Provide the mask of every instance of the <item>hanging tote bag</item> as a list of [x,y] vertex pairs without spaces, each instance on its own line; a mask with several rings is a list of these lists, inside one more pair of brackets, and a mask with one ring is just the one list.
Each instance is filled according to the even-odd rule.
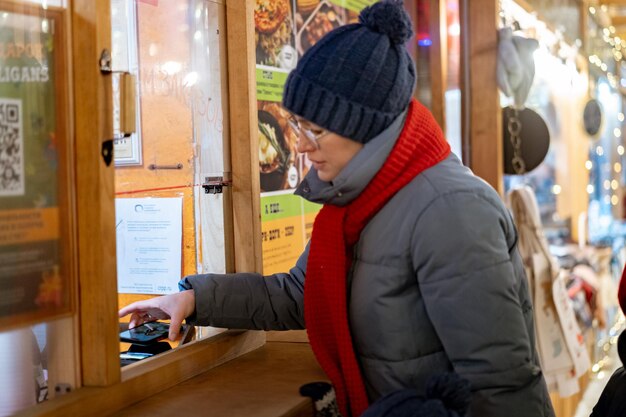
[[549,252],[547,242],[543,234],[539,211],[534,192],[530,187],[522,187],[509,191],[508,200],[519,234],[519,250],[523,260],[532,296],[537,348],[544,373],[549,389],[558,391],[562,397],[567,397],[579,391],[578,380],[590,367],[590,362],[582,334],[576,320],[565,286],[564,276],[560,273],[560,269]]

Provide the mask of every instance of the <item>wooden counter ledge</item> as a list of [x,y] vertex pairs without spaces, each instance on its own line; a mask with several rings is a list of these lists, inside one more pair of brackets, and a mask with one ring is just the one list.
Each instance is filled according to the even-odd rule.
[[302,343],[268,342],[261,348],[217,367],[113,414],[119,417],[149,416],[154,417],[184,415],[184,416],[231,417],[313,417],[313,406],[311,400],[299,395],[299,387],[308,382],[328,380],[318,365],[308,344]]

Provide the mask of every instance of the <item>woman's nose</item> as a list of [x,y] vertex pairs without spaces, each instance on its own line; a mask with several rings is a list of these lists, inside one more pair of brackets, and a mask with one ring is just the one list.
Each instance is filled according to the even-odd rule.
[[316,148],[314,144],[311,140],[306,137],[307,136],[302,133],[300,133],[298,137],[298,141],[296,145],[296,150],[300,153],[305,153],[314,151]]

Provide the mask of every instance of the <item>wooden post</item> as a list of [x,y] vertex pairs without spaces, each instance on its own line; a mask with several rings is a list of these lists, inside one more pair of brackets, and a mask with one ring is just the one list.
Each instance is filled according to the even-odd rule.
[[498,4],[496,0],[461,0],[460,5],[462,33],[462,113],[463,153],[475,174],[483,178],[501,194],[503,193],[503,160],[502,123],[498,89],[496,80]]
[[580,12],[579,21],[580,39],[582,43],[581,47],[581,51],[583,51],[583,56],[586,55],[584,51],[587,51],[588,43],[587,39],[589,35],[587,32],[588,28],[587,16],[589,5],[589,0],[580,0],[579,3],[579,14]]
[[[416,65],[418,61],[417,35],[418,31],[418,12],[417,8],[418,4],[418,0],[414,0],[412,1],[404,2],[404,7],[410,17],[412,23],[413,29],[414,34],[409,40],[406,45],[408,51]],[[416,91],[414,91],[414,96],[416,99],[418,98],[417,87],[418,84],[416,82]]]
[[447,88],[447,62],[448,58],[447,47],[447,27],[446,4],[445,0],[429,0],[430,14],[429,31],[432,42],[430,49],[430,68],[431,90],[432,97],[431,106],[431,111],[433,115],[445,134],[446,122],[446,117],[445,96]]
[[[223,2],[208,1],[203,4],[207,11],[208,26],[217,30],[207,31],[205,42],[212,54],[207,54],[205,48],[192,48],[191,60],[197,62],[195,70],[206,75],[198,87],[219,110],[222,114],[223,125],[218,129],[211,125],[207,117],[202,117],[201,110],[194,105],[192,130],[196,135],[196,141],[202,141],[195,153],[196,165],[196,175],[203,183],[209,176],[222,175],[225,181],[231,180],[231,161],[229,144],[230,128],[229,124],[230,116],[229,112],[226,13],[226,8]],[[197,249],[202,273],[212,272],[216,273],[233,272],[235,251],[233,246],[232,193],[231,187],[223,187],[223,193],[207,194],[201,188],[195,191]],[[195,133],[205,131],[202,135]]]
[[228,53],[229,101],[230,123],[230,138],[232,181],[232,195],[235,259],[234,263],[236,272],[262,272],[262,266],[260,195],[260,178],[258,158],[258,140],[255,65],[255,49],[253,11],[254,2],[243,0],[227,0],[226,5],[226,13]]
[[111,156],[110,164],[106,164],[102,154],[104,141],[112,140],[112,105],[111,76],[100,72],[99,60],[103,49],[111,51],[110,0],[73,0],[72,4],[73,64],[76,153],[76,194],[79,258],[79,308],[81,333],[80,338],[82,381],[84,386],[101,386],[113,384],[120,380],[117,302],[114,190],[114,163]]

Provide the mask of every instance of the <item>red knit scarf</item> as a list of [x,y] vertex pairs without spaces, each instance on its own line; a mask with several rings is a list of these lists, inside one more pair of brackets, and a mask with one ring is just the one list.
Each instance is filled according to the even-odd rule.
[[352,248],[359,238],[361,232],[371,218],[402,188],[421,172],[446,158],[450,152],[449,144],[445,140],[441,130],[428,110],[414,99],[410,105],[404,127],[390,154],[382,167],[361,194],[347,206],[341,207],[326,204],[316,217],[312,235],[305,282],[304,301],[305,320],[310,343],[318,361],[334,386],[340,410],[344,416],[360,416],[369,405],[364,383],[354,350],[348,321],[347,276],[352,260]]

